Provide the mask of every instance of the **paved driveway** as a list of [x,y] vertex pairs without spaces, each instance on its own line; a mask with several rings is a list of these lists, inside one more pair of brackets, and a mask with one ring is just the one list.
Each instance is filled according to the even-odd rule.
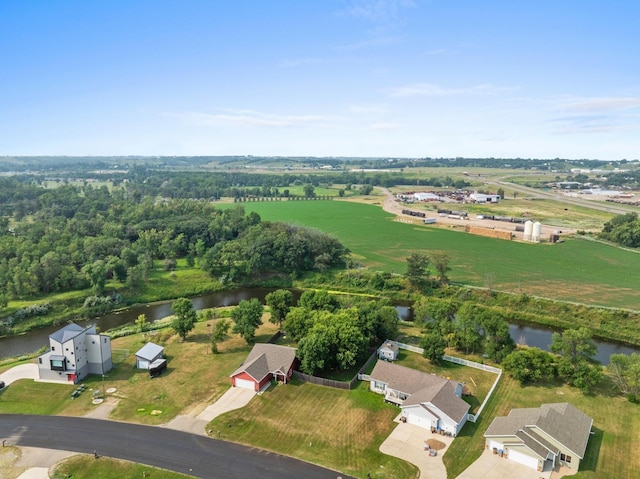
[[435,457],[429,456],[428,452],[424,450],[424,441],[428,439],[436,439],[446,444],[447,448],[451,443],[453,438],[434,434],[420,427],[410,424],[400,422],[380,447],[380,451],[386,454],[403,459],[419,467],[420,471],[420,479],[447,479],[446,469],[442,460],[442,455],[446,452],[446,448],[439,451]]
[[16,366],[0,374],[0,380],[4,381],[8,385],[15,381],[22,379],[31,379],[35,380],[39,377],[38,372],[38,368],[37,364],[33,363],[29,363]]
[[550,479],[551,471],[543,472],[538,472],[525,466],[495,455],[489,450],[485,450],[478,460],[477,460],[462,473],[457,479]]
[[196,418],[208,422],[222,414],[232,410],[238,409],[245,406],[256,394],[256,392],[252,390],[238,387],[232,387],[213,404],[209,406],[201,413]]

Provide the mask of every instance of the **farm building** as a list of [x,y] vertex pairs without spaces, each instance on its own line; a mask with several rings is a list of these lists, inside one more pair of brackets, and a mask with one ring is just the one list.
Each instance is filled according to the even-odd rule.
[[296,361],[295,348],[271,344],[265,344],[261,343],[255,345],[241,366],[231,374],[232,384],[234,387],[238,387],[250,389],[257,391],[261,390],[270,383],[271,379],[287,383],[291,376]]
[[558,465],[565,466],[577,471],[584,456],[591,431],[593,420],[569,403],[544,404],[539,408],[512,409],[508,416],[495,417],[484,435],[486,442],[485,447],[506,456],[510,460],[540,471],[552,470]]
[[402,420],[429,430],[439,430],[456,437],[466,422],[470,405],[461,399],[462,387],[460,383],[427,373],[384,361],[378,361],[370,375],[370,390],[380,394],[384,394],[384,400],[397,405],[402,409]]
[[109,336],[98,334],[94,325],[84,328],[74,323],[71,323],[49,336],[49,344],[50,350],[38,357],[38,370],[40,379],[76,383],[83,379],[89,374],[104,374],[112,369],[111,341]]
[[437,195],[433,193],[423,192],[417,192],[413,194],[413,199],[416,201],[439,201],[440,199],[441,198]]
[[500,195],[486,194],[477,193],[473,193],[469,195],[469,198],[477,203],[498,203],[500,199]]

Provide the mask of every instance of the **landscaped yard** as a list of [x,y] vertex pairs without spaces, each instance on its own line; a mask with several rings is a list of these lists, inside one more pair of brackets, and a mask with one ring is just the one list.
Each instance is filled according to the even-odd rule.
[[208,427],[212,436],[270,450],[322,465],[364,479],[369,472],[372,478],[416,478],[417,469],[405,462],[380,453],[378,448],[396,426],[392,419],[399,414],[399,408],[384,403],[382,397],[368,390],[368,382],[360,383],[356,390],[349,391],[336,389],[294,381],[288,384],[272,387],[260,396],[256,396],[245,408],[230,412],[213,420]]

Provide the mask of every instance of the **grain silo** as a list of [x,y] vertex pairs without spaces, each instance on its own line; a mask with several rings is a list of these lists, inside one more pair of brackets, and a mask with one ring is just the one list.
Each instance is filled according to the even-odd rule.
[[533,224],[532,235],[531,240],[534,242],[540,242],[541,232],[541,224],[540,222],[536,222],[534,223]]
[[524,228],[524,235],[523,237],[524,241],[531,241],[532,237],[533,226],[533,222],[531,220],[527,220],[525,223]]

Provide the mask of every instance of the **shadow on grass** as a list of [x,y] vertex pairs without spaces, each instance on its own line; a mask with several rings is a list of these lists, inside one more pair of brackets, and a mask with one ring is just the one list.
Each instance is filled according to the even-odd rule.
[[590,437],[585,457],[580,466],[580,471],[591,471],[595,472],[597,465],[600,451],[604,434],[602,430],[592,426],[592,434]]

